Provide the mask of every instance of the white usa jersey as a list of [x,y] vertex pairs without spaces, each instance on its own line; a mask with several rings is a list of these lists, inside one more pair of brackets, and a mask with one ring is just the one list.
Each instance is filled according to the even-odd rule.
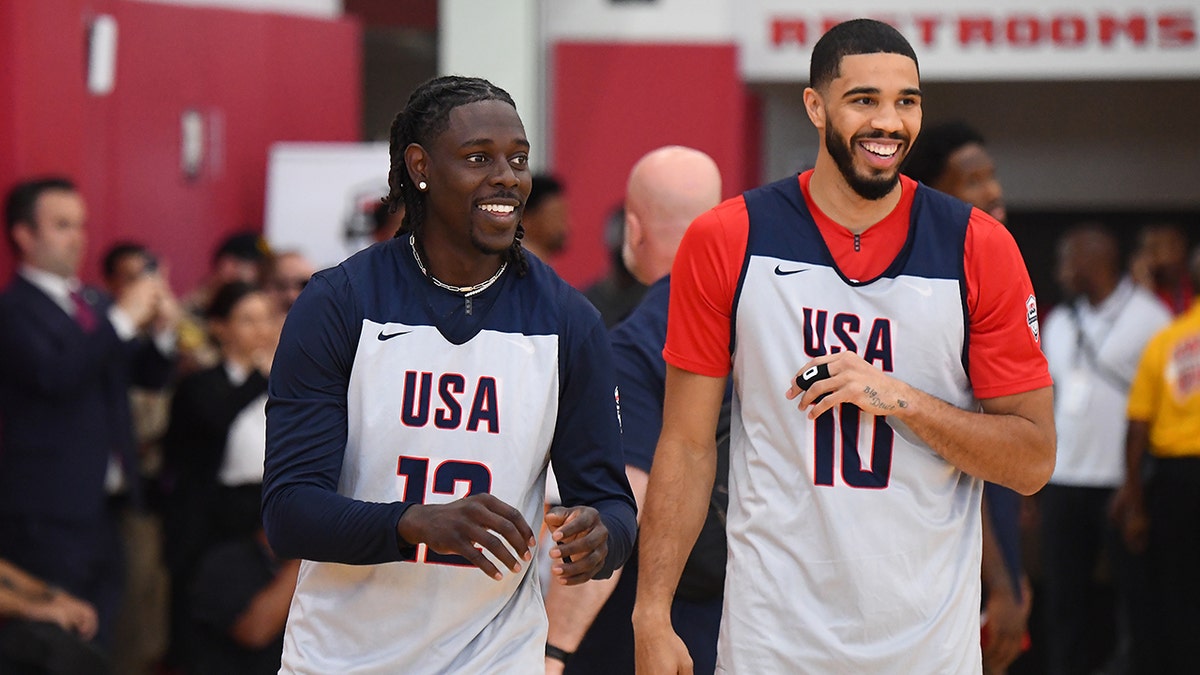
[[[445,295],[422,278],[406,254],[406,240],[373,248],[314,278],[315,289],[298,315],[310,318],[280,341],[287,354],[299,354],[330,341],[329,323],[344,325],[347,354],[325,360],[350,364],[342,415],[327,428],[344,430],[344,445],[330,437],[328,446],[283,459],[288,446],[309,441],[280,441],[268,451],[268,475],[291,473],[290,481],[304,483],[306,458],[342,451],[335,492],[349,506],[343,528],[356,530],[355,510],[402,504],[439,504],[486,492],[519,509],[535,533],[542,522],[545,478],[550,455],[569,477],[565,492],[577,497],[580,482],[621,487],[609,479],[621,471],[617,425],[611,385],[593,377],[588,401],[570,394],[570,369],[611,369],[607,355],[591,345],[605,335],[595,311],[536,259],[525,279],[507,272],[490,291],[473,299],[473,314],[463,315],[463,299]],[[542,668],[546,621],[536,566],[522,564],[522,572],[494,580],[459,556],[440,555],[422,545],[397,560],[394,545],[387,563],[356,550],[359,540],[346,539],[305,553],[286,629],[282,671],[289,673],[527,673]],[[272,381],[273,416],[291,415],[290,380]],[[584,407],[590,421],[560,429],[563,414]],[[324,429],[322,408],[313,407],[316,418],[295,420],[298,429]],[[383,515],[383,539],[394,535],[395,516]],[[317,302],[334,320],[306,313]],[[446,307],[458,313],[456,321],[446,322]],[[596,439],[590,446],[579,434]],[[313,536],[329,536],[314,527]],[[336,397],[327,408],[338,409]]]
[[728,525],[729,565],[717,671],[743,673],[981,673],[979,634],[982,481],[960,472],[901,424],[845,404],[812,421],[780,392],[788,374],[818,355],[849,349],[898,379],[964,409],[976,409],[965,362],[968,327],[962,257],[969,207],[928,190],[919,190],[913,204],[908,239],[899,256],[879,278],[863,283],[847,280],[835,266],[794,178],[745,194],[749,223],[746,258],[734,307],[732,367],[735,384]]

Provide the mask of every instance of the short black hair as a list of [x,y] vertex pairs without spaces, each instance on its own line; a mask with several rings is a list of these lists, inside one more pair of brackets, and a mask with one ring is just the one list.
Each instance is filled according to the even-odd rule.
[[150,254],[148,250],[144,245],[130,241],[119,241],[110,246],[104,255],[102,261],[102,273],[105,280],[110,281],[114,278],[118,262],[127,256],[137,255],[149,258]]
[[239,302],[247,296],[256,293],[263,292],[259,286],[243,281],[233,281],[225,284],[218,288],[205,310],[205,317],[211,320],[215,319],[220,320],[228,319],[232,312]]
[[[460,106],[483,101],[498,100],[516,108],[515,102],[505,90],[482,78],[448,75],[426,81],[412,92],[403,110],[399,112],[393,121],[389,136],[390,165],[388,179],[389,193],[383,200],[394,213],[402,202],[406,211],[399,231],[413,236],[419,249],[422,247],[422,228],[426,217],[424,192],[416,187],[409,175],[405,160],[405,149],[412,143],[427,145],[448,128],[450,112]],[[505,253],[504,260],[514,263],[519,276],[524,276],[529,268],[521,245],[524,229],[519,223],[513,243]]]
[[258,233],[247,230],[228,235],[214,251],[212,258],[214,264],[220,259],[227,256],[246,261],[255,262],[262,262],[267,256],[269,248]]
[[935,183],[945,172],[950,155],[964,146],[971,144],[985,145],[985,140],[979,132],[964,122],[955,120],[942,123],[923,129],[917,138],[905,162],[902,172],[913,179],[929,185]]
[[813,49],[810,64],[810,86],[820,91],[839,75],[840,64],[843,57],[862,54],[893,53],[909,57],[919,66],[916,54],[910,44],[898,30],[890,25],[876,20],[860,18],[835,25],[818,40]]
[[525,212],[533,211],[540,207],[544,199],[564,193],[564,187],[561,181],[552,175],[543,173],[532,176],[531,190],[524,207]]
[[37,201],[44,192],[56,190],[75,192],[79,191],[74,182],[64,176],[52,175],[21,181],[14,185],[7,194],[5,206],[6,233],[10,243],[16,252],[15,240],[13,238],[13,231],[17,223],[35,224],[35,212]]

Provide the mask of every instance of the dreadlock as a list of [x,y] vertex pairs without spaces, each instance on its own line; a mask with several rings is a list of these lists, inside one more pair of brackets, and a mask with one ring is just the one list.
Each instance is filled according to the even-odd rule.
[[[425,82],[412,92],[405,107],[394,119],[390,131],[390,167],[388,179],[389,193],[383,200],[390,213],[394,213],[402,202],[405,208],[405,214],[396,237],[403,237],[412,234],[420,248],[422,239],[422,229],[426,219],[425,196],[416,186],[408,172],[405,161],[405,149],[412,143],[426,145],[448,128],[450,111],[460,106],[481,101],[496,100],[502,101],[516,108],[515,102],[506,91],[481,78],[456,76],[442,76]],[[521,243],[524,233],[523,226],[519,222],[514,239],[503,258],[515,267],[519,276],[524,276],[529,268]]]

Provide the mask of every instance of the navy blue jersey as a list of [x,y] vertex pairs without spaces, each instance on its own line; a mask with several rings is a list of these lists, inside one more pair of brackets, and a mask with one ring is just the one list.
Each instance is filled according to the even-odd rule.
[[457,556],[445,556],[399,541],[395,526],[407,505],[447,502],[484,491],[519,509],[536,532],[541,523],[547,463],[553,459],[564,504],[595,506],[609,531],[606,574],[628,558],[636,528],[634,503],[623,470],[611,354],[603,324],[590,304],[532,255],[525,278],[510,269],[492,287],[470,300],[433,286],[418,269],[407,240],[394,240],[374,246],[315,276],[288,315],[271,377],[264,487],[264,521],[273,546],[281,556],[304,558],[288,624],[283,663],[286,672],[518,672],[541,667],[546,624],[535,566],[496,582]]

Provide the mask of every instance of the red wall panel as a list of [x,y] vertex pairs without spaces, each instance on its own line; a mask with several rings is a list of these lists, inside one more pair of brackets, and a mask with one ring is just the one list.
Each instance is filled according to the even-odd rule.
[[[38,0],[7,0],[0,12],[0,37],[7,37],[0,52],[16,73],[0,77],[0,100],[11,101],[11,114],[0,103],[0,149],[13,148],[0,162],[0,180],[5,190],[19,177],[54,171],[77,178],[91,210],[89,252],[83,276],[95,280],[102,251],[116,239],[139,239],[162,254],[177,291],[185,292],[207,272],[210,252],[224,235],[244,227],[261,228],[268,146],[279,140],[358,141],[361,102],[358,23],[114,0],[71,0],[49,3]],[[89,17],[98,12],[112,14],[118,22],[117,84],[112,94],[98,98],[85,92],[86,34]],[[189,108],[200,112],[205,122],[206,161],[196,178],[185,177],[180,167],[180,115]]]
[[735,47],[726,45],[597,44],[599,43],[558,43],[553,50],[552,165],[566,184],[572,228],[568,250],[554,262],[561,275],[575,285],[583,286],[606,273],[608,258],[602,243],[603,224],[613,207],[622,202],[629,169],[644,153],[665,144],[692,146],[710,154],[721,169],[725,196],[739,193],[756,183],[758,162],[757,120],[747,119],[754,109],[754,100],[738,74]]

